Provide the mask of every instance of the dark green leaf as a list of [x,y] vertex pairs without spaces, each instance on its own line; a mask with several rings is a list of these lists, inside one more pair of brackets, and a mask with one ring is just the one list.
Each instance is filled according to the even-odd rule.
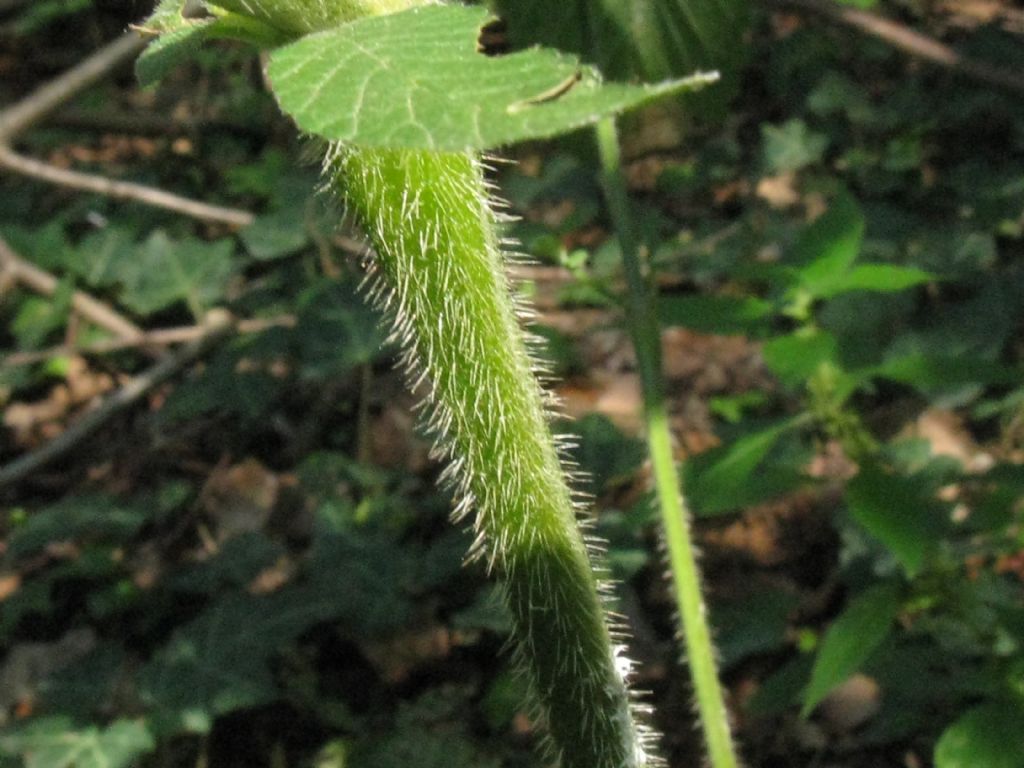
[[197,564],[170,578],[170,586],[176,590],[211,593],[226,586],[233,587],[243,587],[250,583],[261,571],[271,566],[285,554],[282,546],[258,532],[248,532],[231,538],[223,544],[215,557]]
[[123,677],[127,658],[123,648],[116,643],[107,642],[98,646],[86,656],[48,678],[40,685],[39,694],[48,711],[70,714],[87,719],[109,711],[118,684],[124,682]]
[[197,619],[177,629],[167,645],[161,648],[139,675],[139,687],[143,700],[154,709],[154,724],[161,731],[172,733],[180,731],[206,733],[217,716],[276,700],[279,693],[268,663],[272,654],[323,616],[324,606],[320,603],[308,603],[286,590],[263,600],[243,594],[229,596],[208,609]]
[[310,286],[299,298],[296,336],[304,375],[311,377],[335,376],[377,359],[384,344],[384,337],[377,312],[370,308],[351,286],[330,282],[321,282]]
[[208,243],[192,238],[173,240],[161,231],[156,231],[139,247],[135,261],[120,263],[118,274],[124,288],[121,301],[140,314],[150,314],[182,300],[197,318],[202,316],[205,310],[221,299],[228,280],[234,269],[232,262],[234,246],[230,238]]
[[572,451],[572,457],[587,478],[586,491],[595,494],[602,493],[610,482],[627,476],[638,468],[646,456],[646,449],[642,442],[626,436],[607,418],[598,414],[590,414],[566,425],[567,431],[578,436],[578,444]]
[[756,716],[765,716],[778,715],[789,709],[800,697],[810,678],[813,660],[809,654],[802,654],[789,661],[765,679],[745,707],[749,713]]
[[797,604],[796,596],[780,589],[759,589],[737,599],[711,605],[711,616],[721,668],[726,670],[749,655],[777,650],[785,645],[788,628],[788,617]]
[[909,385],[926,395],[930,395],[952,388],[972,385],[995,384],[1012,384],[1021,380],[1021,372],[999,363],[971,356],[949,357],[925,354],[911,354],[892,358],[880,365],[865,371],[871,375]]
[[459,733],[439,733],[422,725],[412,724],[379,737],[365,740],[355,752],[353,763],[363,768],[393,768],[397,766],[415,766],[419,768],[499,768],[500,764],[496,758],[488,758],[475,746],[469,736]]
[[768,428],[747,435],[732,443],[699,455],[687,462],[684,468],[685,476],[684,491],[698,515],[709,515],[731,511],[792,489],[803,480],[796,470],[783,467],[764,467],[765,459],[782,436],[796,425],[795,420],[786,420]]
[[[180,422],[204,414],[214,412],[221,416],[235,415],[248,420],[257,420],[264,416],[280,395],[288,380],[273,375],[269,370],[268,356],[260,353],[259,345],[262,337],[271,333],[238,339],[219,349],[199,375],[180,384],[174,389],[159,413],[160,419],[167,423]],[[243,359],[248,365],[243,368]]]
[[137,247],[131,231],[125,228],[114,226],[109,226],[85,237],[75,250],[75,254],[68,258],[67,268],[82,279],[88,285],[94,287],[106,287],[118,282],[119,271],[123,269],[125,261],[131,261],[137,258]]
[[816,655],[810,682],[804,696],[802,715],[807,716],[834,687],[856,672],[888,635],[900,608],[900,590],[893,584],[881,584],[867,590],[855,598],[830,626]]
[[690,296],[662,296],[658,302],[658,314],[662,325],[676,325],[707,333],[730,334],[755,334],[764,328],[773,308],[771,303],[761,299],[750,297],[740,298],[731,296],[694,295]]
[[148,512],[108,497],[98,496],[74,496],[31,514],[26,522],[9,536],[7,552],[13,557],[23,557],[39,551],[51,542],[81,540],[123,542],[133,535],[148,519]]
[[554,4],[548,0],[494,0],[490,4],[508,24],[508,37],[517,49],[539,44],[575,53],[596,66],[608,77],[623,80],[638,79],[649,82],[702,70],[718,70],[723,81],[694,98],[694,112],[705,116],[708,111],[721,112],[738,86],[738,70],[748,55],[749,47],[742,42],[748,26],[749,6],[740,0],[646,0],[640,3],[611,0],[568,0]]
[[484,589],[479,593],[472,604],[454,614],[450,624],[455,628],[463,630],[485,630],[501,636],[506,636],[511,632],[513,625],[513,618],[498,588]]
[[944,514],[931,496],[924,492],[911,479],[890,474],[871,464],[865,464],[847,486],[846,499],[851,514],[868,532],[886,546],[910,576],[917,574],[934,548],[936,542],[946,526]]
[[1024,707],[1017,701],[987,703],[969,710],[943,732],[936,745],[934,759],[936,768],[1021,768],[1024,764],[1024,741],[1020,738],[1024,731]]
[[260,216],[254,223],[242,230],[240,236],[249,253],[257,260],[268,261],[292,254],[306,247],[310,240],[305,224],[302,210],[292,208]]

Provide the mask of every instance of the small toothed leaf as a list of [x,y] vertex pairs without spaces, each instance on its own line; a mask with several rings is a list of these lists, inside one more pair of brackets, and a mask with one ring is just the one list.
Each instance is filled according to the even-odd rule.
[[479,32],[489,17],[485,8],[457,6],[427,6],[389,15],[366,18],[303,39],[273,53],[268,73],[281,106],[307,133],[368,147],[426,149],[445,151],[482,150],[529,139],[545,138],[589,125],[603,117],[627,111],[666,94],[697,88],[714,80],[716,75],[701,75],[649,85],[603,83],[595,70],[581,66],[577,59],[549,49],[534,48],[504,56],[487,57],[479,52]]
[[139,27],[151,33],[160,34],[177,31],[191,23],[185,18],[185,11],[189,0],[159,0],[153,12]]
[[168,74],[171,70],[192,54],[207,37],[212,18],[189,23],[174,30],[162,34],[146,48],[135,62],[135,73],[139,84],[144,87],[155,84]]
[[195,18],[186,15],[186,0],[162,0],[152,15],[139,27],[144,31],[158,36],[143,52],[136,61],[135,68],[136,77],[143,87],[157,83],[174,68],[191,57],[201,44],[208,40],[225,39],[237,40],[261,47],[272,47],[282,44],[286,39],[278,32],[256,19],[239,14],[219,11],[217,16]]

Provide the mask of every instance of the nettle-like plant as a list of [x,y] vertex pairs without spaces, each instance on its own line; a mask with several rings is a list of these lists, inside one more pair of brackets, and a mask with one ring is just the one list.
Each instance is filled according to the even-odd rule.
[[579,526],[580,510],[568,478],[567,463],[549,427],[550,401],[538,382],[538,366],[520,322],[523,311],[505,278],[499,214],[486,179],[483,152],[522,140],[549,137],[592,124],[665,95],[695,88],[714,78],[702,75],[650,85],[607,83],[572,57],[541,47],[495,57],[484,50],[480,34],[492,18],[485,9],[417,0],[219,0],[205,5],[208,16],[187,17],[185,0],[163,0],[145,27],[159,35],[137,64],[141,81],[154,82],[183,54],[204,38],[237,38],[271,49],[267,76],[281,107],[305,134],[322,140],[325,189],[339,197],[364,230],[373,248],[367,294],[390,315],[412,388],[425,387],[429,425],[448,464],[445,477],[457,493],[456,520],[471,514],[477,537],[471,556],[482,558],[501,584],[513,618],[517,659],[528,680],[551,759],[565,768],[635,768],[657,764],[656,750],[628,687],[630,663],[625,654],[624,629],[610,620],[604,606],[607,589],[600,554]]

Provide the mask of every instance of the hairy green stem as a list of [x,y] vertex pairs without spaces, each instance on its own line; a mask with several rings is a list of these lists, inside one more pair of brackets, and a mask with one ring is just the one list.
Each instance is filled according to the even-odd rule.
[[[502,585],[512,616],[516,661],[530,683],[536,719],[543,725],[549,756],[562,768],[646,768],[659,762],[649,753],[647,733],[637,722],[626,681],[630,668],[618,630],[609,624],[602,597],[602,575],[577,523],[577,509],[548,420],[547,399],[534,374],[534,365],[504,273],[496,221],[479,157],[473,154],[333,145],[325,162],[328,180],[373,242],[375,279],[369,293],[391,315],[413,389],[426,386],[425,408],[441,454],[451,461],[445,475],[457,494],[456,518],[472,513],[477,537],[471,556],[481,557]],[[429,3],[433,0],[216,0],[217,7],[247,15],[293,38],[361,17]]]
[[605,195],[621,247],[628,288],[628,323],[636,351],[643,392],[647,436],[679,617],[704,735],[712,768],[735,768],[738,764],[721,687],[702,596],[700,575],[690,532],[689,515],[674,461],[661,372],[660,333],[656,313],[656,295],[644,274],[629,198],[621,167],[619,142],[614,119],[608,118],[599,122],[595,130],[601,162]]
[[356,213],[375,245],[380,281],[373,290],[395,317],[397,335],[407,351],[407,371],[428,383],[432,426],[450,460],[463,514],[475,509],[479,554],[501,581],[514,621],[518,662],[529,678],[540,718],[546,726],[551,752],[564,768],[629,768],[649,765],[641,734],[634,722],[624,678],[629,666],[609,630],[589,554],[576,523],[576,510],[548,424],[544,400],[505,279],[480,162],[472,155],[400,150],[368,150],[341,146],[331,163],[350,209]]

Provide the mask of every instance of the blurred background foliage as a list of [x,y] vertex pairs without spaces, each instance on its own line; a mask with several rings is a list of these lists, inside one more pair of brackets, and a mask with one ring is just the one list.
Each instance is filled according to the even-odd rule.
[[[72,311],[73,290],[87,290],[148,331],[196,324],[215,306],[263,326],[232,337],[60,461],[0,492],[0,766],[318,766],[532,766],[532,727],[502,649],[508,622],[480,567],[461,565],[470,539],[445,521],[449,509],[375,316],[358,298],[361,256],[342,215],[316,193],[317,171],[264,90],[258,59],[241,46],[202,48],[157,90],[138,90],[127,71],[92,89],[19,138],[19,148],[37,157],[256,212],[255,223],[241,230],[0,175],[0,234],[20,256],[59,278],[52,297],[3,281],[0,377],[4,461],[46,444],[97,399],[152,363],[146,349],[80,352],[111,337]],[[715,66],[725,74],[721,86],[630,122],[627,170],[659,285],[665,370],[687,494],[697,516],[713,619],[740,743],[751,766],[1018,768],[1024,764],[1024,599],[1024,377],[1024,99],[910,59],[878,41],[783,8],[735,0],[561,3],[502,0],[501,46],[540,42],[578,52],[616,79],[655,79]],[[696,760],[687,683],[679,667],[638,425],[635,370],[620,309],[622,281],[585,134],[513,150],[494,180],[519,219],[507,232],[537,264],[514,272],[531,299],[571,422],[555,426],[580,436],[576,453],[617,580],[619,609],[635,628],[640,687],[649,689],[672,766]],[[12,103],[150,11],[145,3],[56,0],[0,5],[0,100]],[[949,3],[862,3],[1010,71],[1024,69],[1024,18],[1012,3]]]

